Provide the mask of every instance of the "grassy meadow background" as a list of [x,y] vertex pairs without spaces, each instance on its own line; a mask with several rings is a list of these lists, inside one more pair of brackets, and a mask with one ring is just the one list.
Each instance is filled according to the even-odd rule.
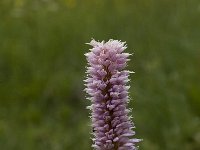
[[84,84],[86,60],[84,55],[90,47],[84,44],[94,38],[98,40],[118,39],[127,42],[128,46],[127,52],[134,53],[127,69],[134,70],[135,74],[131,75],[131,83],[130,95],[132,99],[129,106],[133,108],[133,114],[136,127],[136,137],[144,139],[139,145],[141,150],[200,150],[200,144],[200,0],[194,0],[0,0],[0,150],[90,150],[91,141],[90,136],[90,121],[88,117],[89,111],[84,108],[91,103],[85,99]]

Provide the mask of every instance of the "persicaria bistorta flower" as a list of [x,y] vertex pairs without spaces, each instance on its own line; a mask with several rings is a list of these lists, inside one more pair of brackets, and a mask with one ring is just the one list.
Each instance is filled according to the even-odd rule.
[[136,143],[140,141],[140,139],[133,138],[135,132],[133,131],[134,125],[129,115],[130,109],[126,108],[129,100],[128,89],[131,87],[126,84],[129,82],[129,78],[130,71],[124,69],[127,65],[128,58],[130,54],[128,53],[124,53],[124,51],[127,47],[126,48],[125,42],[121,42],[117,40],[110,40],[107,42],[98,42],[93,40],[88,44],[92,46],[89,52],[85,54],[88,62],[87,73],[86,85],[86,89],[85,89],[89,96],[89,100],[93,103],[88,107],[91,111],[92,126],[93,130],[92,133],[94,137],[92,147],[97,150],[137,150]]

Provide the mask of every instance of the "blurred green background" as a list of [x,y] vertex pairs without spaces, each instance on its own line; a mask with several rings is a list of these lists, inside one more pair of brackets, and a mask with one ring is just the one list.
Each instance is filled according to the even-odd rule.
[[0,150],[91,150],[89,111],[84,108],[91,103],[85,99],[83,80],[85,76],[86,59],[84,55],[90,47],[84,44],[92,39],[101,40],[115,39],[127,41],[128,47],[127,52],[134,53],[127,69],[134,70],[135,74],[131,75],[131,88],[130,93],[132,100],[129,106],[133,108],[133,114],[136,127],[136,137],[144,139],[139,145],[141,150],[200,150],[200,144],[200,21],[200,0],[195,0],[0,0]]

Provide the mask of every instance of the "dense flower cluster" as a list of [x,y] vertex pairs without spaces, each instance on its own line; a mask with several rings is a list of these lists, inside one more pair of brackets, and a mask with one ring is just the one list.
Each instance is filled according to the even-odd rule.
[[124,42],[121,42],[117,40],[110,40],[107,42],[97,42],[93,40],[89,43],[92,47],[89,52],[84,55],[87,57],[88,64],[87,71],[86,87],[85,91],[86,90],[92,103],[88,108],[92,110],[91,116],[92,120],[93,135],[94,135],[92,147],[97,150],[135,150],[138,148],[134,145],[141,140],[131,137],[136,134],[132,129],[134,128],[134,124],[131,121],[131,117],[127,116],[131,109],[127,109],[127,104],[129,100],[128,91],[131,86],[126,86],[129,81],[129,77],[130,71],[124,70],[127,64],[129,53],[122,52],[127,48]]

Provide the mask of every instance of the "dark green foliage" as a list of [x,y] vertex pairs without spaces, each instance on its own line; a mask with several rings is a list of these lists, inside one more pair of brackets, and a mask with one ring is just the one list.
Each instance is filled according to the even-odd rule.
[[200,0],[93,0],[0,0],[0,7],[0,150],[89,150],[91,144],[88,112],[85,108],[89,103],[85,98],[84,87],[83,83],[86,61],[83,54],[88,51],[89,47],[83,43],[89,42],[92,37],[98,40],[119,39],[128,43],[128,52],[135,54],[129,64],[128,69],[136,71],[132,78],[130,95],[134,99],[129,103],[133,110],[134,121],[136,125],[136,137],[145,140],[140,143],[140,150],[200,150],[200,28]]

